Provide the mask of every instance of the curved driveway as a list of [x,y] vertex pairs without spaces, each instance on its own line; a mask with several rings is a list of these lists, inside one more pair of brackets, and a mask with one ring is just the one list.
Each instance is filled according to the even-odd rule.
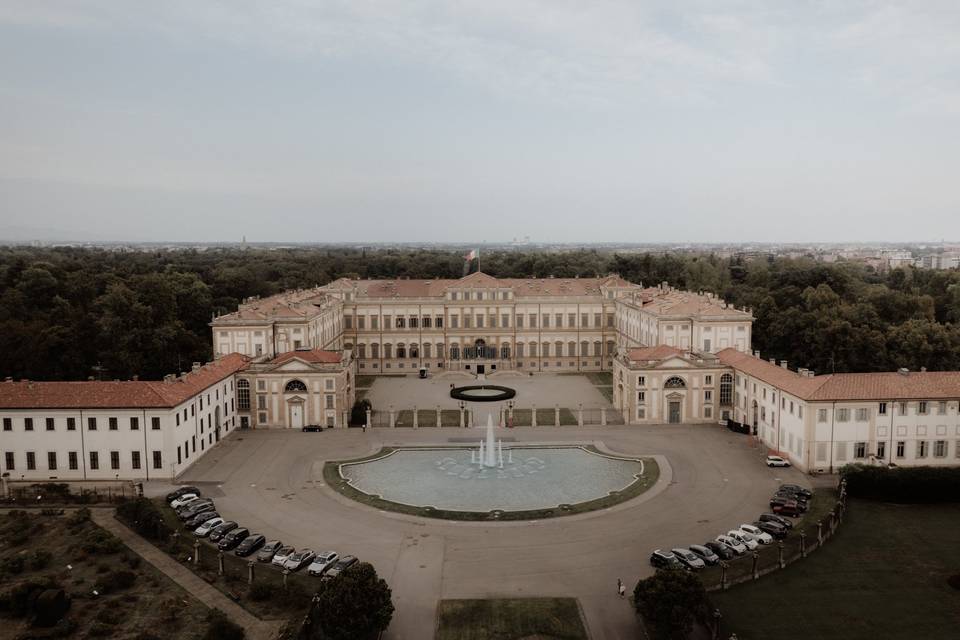
[[[631,588],[635,581],[652,573],[648,560],[651,549],[700,543],[733,526],[756,519],[780,480],[806,483],[805,476],[793,470],[769,469],[762,464],[763,452],[750,446],[748,438],[717,426],[667,425],[650,427],[625,426],[498,429],[498,437],[526,442],[591,442],[612,451],[634,456],[655,455],[663,463],[662,482],[635,500],[602,511],[541,521],[505,523],[462,523],[385,513],[348,500],[323,484],[322,469],[325,460],[357,457],[390,445],[443,443],[467,437],[480,439],[479,430],[450,428],[335,430],[318,433],[279,431],[234,432],[179,480],[200,485],[217,501],[218,511],[248,527],[296,546],[352,554],[372,563],[393,589],[396,612],[386,638],[408,640],[432,638],[437,600],[443,598],[569,596],[580,599],[592,639],[638,638],[637,626],[629,602],[615,595],[618,576]],[[157,493],[167,488],[156,484],[149,491]]]

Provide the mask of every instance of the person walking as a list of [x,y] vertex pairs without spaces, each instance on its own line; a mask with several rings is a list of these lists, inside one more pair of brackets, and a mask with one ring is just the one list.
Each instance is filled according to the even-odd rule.
[[625,597],[625,586],[620,578],[618,578],[617,583],[617,590],[619,595],[621,599]]

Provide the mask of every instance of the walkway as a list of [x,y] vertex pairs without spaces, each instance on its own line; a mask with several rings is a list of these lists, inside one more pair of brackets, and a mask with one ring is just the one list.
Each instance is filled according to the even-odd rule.
[[275,621],[261,620],[236,603],[168,555],[129,529],[114,518],[112,509],[96,509],[91,509],[91,517],[96,524],[117,537],[128,547],[167,576],[208,607],[220,609],[232,621],[244,628],[248,640],[274,640],[283,622]]

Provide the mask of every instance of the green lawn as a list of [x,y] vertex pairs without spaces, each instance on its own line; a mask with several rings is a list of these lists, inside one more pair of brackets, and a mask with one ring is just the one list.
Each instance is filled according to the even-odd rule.
[[562,640],[587,640],[587,635],[581,619],[576,599],[570,598],[520,598],[514,599],[466,600],[442,600],[439,604],[439,627],[435,640],[516,640],[533,637]]
[[894,640],[956,638],[960,621],[960,592],[947,585],[948,576],[960,573],[960,505],[898,505],[852,500],[843,522],[834,539],[812,555],[782,571],[711,596],[724,615],[724,637],[735,631],[740,639],[761,638],[793,639]]

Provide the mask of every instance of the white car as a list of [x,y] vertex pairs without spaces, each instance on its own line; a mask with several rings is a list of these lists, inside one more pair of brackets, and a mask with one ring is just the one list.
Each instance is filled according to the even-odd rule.
[[720,543],[728,547],[738,555],[743,555],[747,552],[747,548],[742,542],[727,535],[718,535],[715,540]]
[[766,457],[766,465],[769,467],[787,467],[791,466],[789,461],[779,456],[770,455]]
[[213,529],[225,521],[223,517],[214,517],[201,524],[198,528],[194,530],[194,535],[198,537],[207,537]]
[[321,576],[339,559],[338,553],[331,551],[318,553],[308,568],[308,575]]
[[288,556],[283,564],[283,568],[293,572],[298,571],[305,566],[309,565],[317,555],[308,548],[299,550]]
[[749,550],[756,550],[759,546],[759,542],[752,536],[740,530],[731,530],[727,532],[728,536],[740,542]]
[[280,548],[273,557],[272,564],[281,567],[283,567],[288,557],[295,553],[295,549],[293,546],[287,545]]
[[773,537],[768,533],[751,524],[741,524],[740,530],[751,535],[761,543],[759,544],[768,545],[773,542]]
[[199,498],[198,497],[197,494],[186,494],[174,500],[169,504],[175,510]]

